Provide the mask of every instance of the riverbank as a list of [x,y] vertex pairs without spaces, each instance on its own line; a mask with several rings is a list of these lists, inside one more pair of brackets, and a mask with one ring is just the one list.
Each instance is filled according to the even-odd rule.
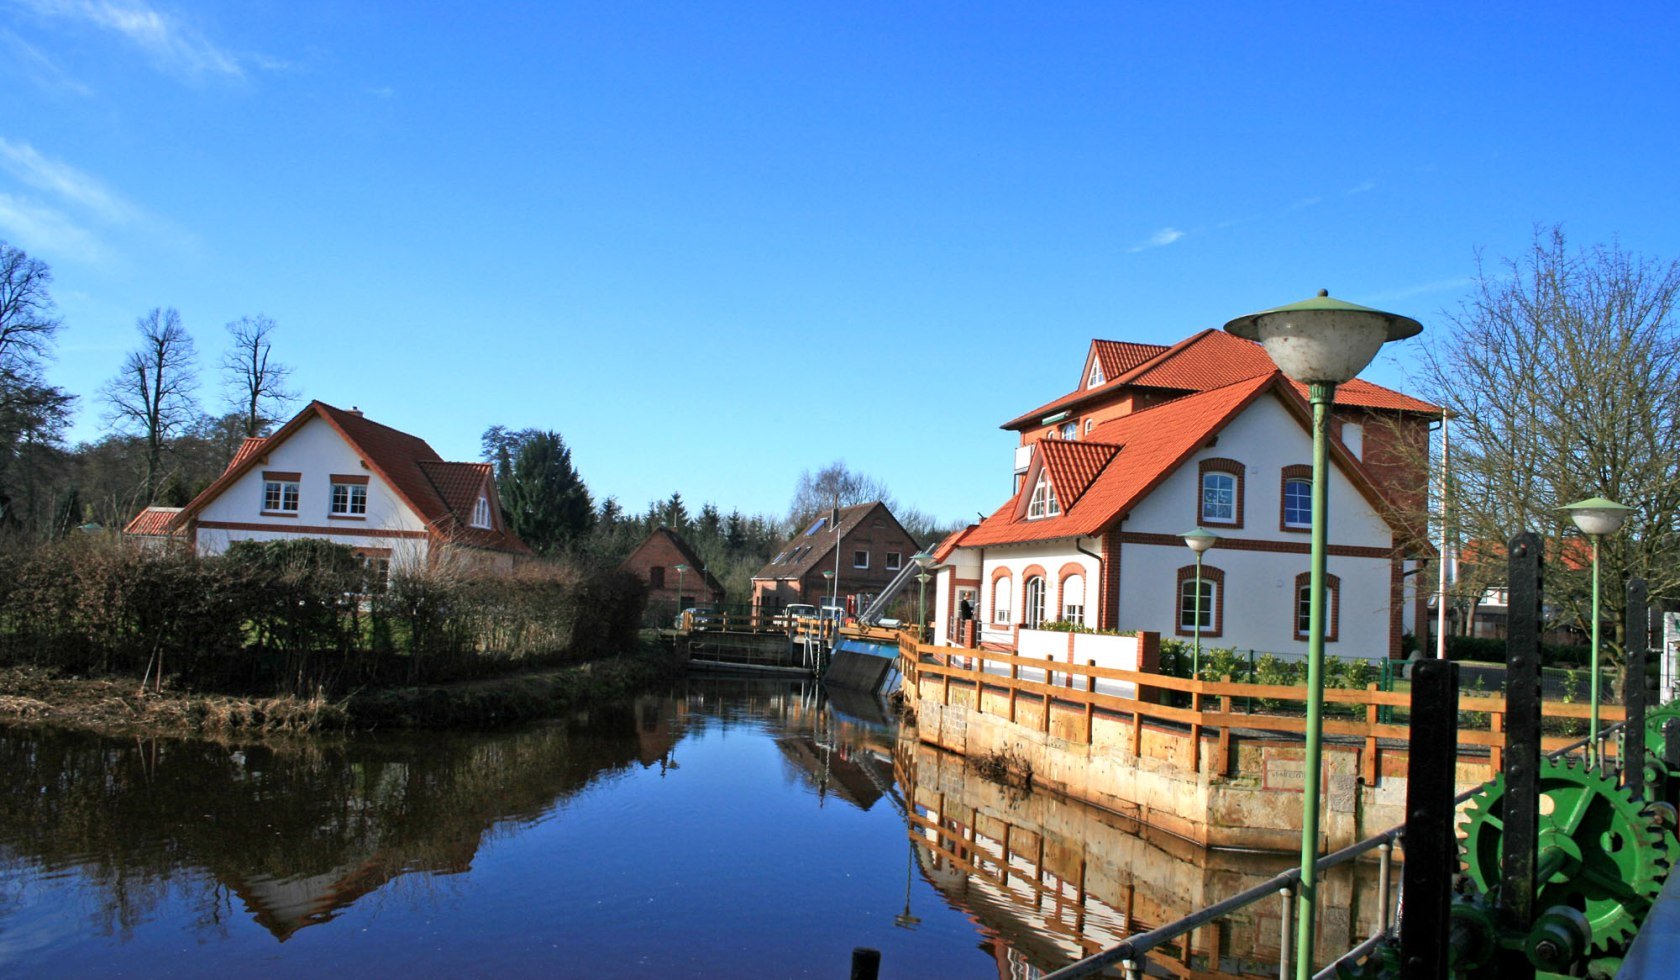
[[322,735],[357,729],[491,727],[537,718],[579,706],[635,694],[680,675],[682,661],[655,644],[645,642],[626,654],[543,671],[460,683],[356,692],[344,699],[330,700],[323,696],[251,698],[185,690],[143,691],[136,678],[67,676],[49,668],[19,667],[0,669],[0,724],[55,727],[122,736],[197,736],[226,737]]

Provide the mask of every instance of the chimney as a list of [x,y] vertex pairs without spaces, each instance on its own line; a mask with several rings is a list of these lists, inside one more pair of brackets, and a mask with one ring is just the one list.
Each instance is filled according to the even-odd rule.
[[350,413],[359,417],[363,416],[364,413],[357,406],[353,406],[349,411]]

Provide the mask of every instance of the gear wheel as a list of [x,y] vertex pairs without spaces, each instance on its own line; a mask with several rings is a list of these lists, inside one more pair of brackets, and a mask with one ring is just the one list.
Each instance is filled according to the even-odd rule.
[[1648,751],[1661,757],[1664,744],[1664,723],[1671,719],[1680,720],[1680,700],[1656,707],[1647,709],[1645,716],[1645,743]]
[[[1592,926],[1593,950],[1606,951],[1631,937],[1660,888],[1678,849],[1674,837],[1656,816],[1602,772],[1588,769],[1576,760],[1543,759],[1538,774],[1540,801],[1536,909],[1560,905],[1580,910]],[[1483,893],[1493,891],[1501,879],[1505,779],[1501,774],[1470,800],[1461,846],[1468,874]]]

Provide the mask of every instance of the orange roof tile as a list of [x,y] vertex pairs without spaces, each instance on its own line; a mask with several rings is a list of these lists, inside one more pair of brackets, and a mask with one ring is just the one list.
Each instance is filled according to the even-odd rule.
[[1051,485],[1061,508],[1065,510],[1076,503],[1102,470],[1121,451],[1121,446],[1085,441],[1071,441],[1056,439],[1045,439],[1038,444],[1038,452],[1042,453],[1044,467],[1050,471]]
[[229,463],[227,469],[231,469],[241,464],[248,458],[257,454],[259,450],[267,441],[266,437],[245,437]]
[[1169,349],[1164,345],[1104,340],[1093,340],[1105,379],[1114,379]]
[[169,526],[172,520],[182,509],[178,507],[149,506],[139,512],[124,529],[123,533],[127,535],[146,536],[168,536],[173,533]]

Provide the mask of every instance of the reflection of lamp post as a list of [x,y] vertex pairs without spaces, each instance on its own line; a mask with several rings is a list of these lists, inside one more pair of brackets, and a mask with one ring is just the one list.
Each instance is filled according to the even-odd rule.
[[1299,915],[1297,934],[1297,979],[1306,980],[1312,976],[1317,890],[1317,861],[1322,754],[1321,721],[1323,706],[1323,677],[1327,535],[1328,417],[1336,386],[1356,377],[1385,343],[1416,335],[1423,327],[1414,319],[1335,300],[1322,289],[1318,296],[1298,303],[1236,318],[1224,326],[1230,334],[1259,342],[1280,370],[1291,379],[1308,386],[1312,415],[1313,455],[1308,677]]
[[908,930],[912,930],[923,921],[911,913],[911,905],[910,901],[913,878],[915,839],[913,835],[907,833],[909,844],[909,852],[907,860],[905,902],[903,912],[895,916],[894,921],[895,926]]
[[1200,637],[1202,618],[1202,555],[1218,541],[1217,535],[1199,526],[1181,535],[1186,545],[1195,553],[1195,579],[1193,641],[1193,657],[1192,678],[1199,678]]
[[1598,742],[1600,693],[1600,539],[1619,530],[1631,511],[1631,507],[1600,497],[1594,497],[1558,508],[1568,512],[1575,525],[1592,539],[1592,568],[1591,675],[1590,688],[1591,710],[1589,728],[1588,749],[1590,764],[1601,767]]
[[918,643],[926,641],[925,586],[931,578],[927,571],[933,564],[934,558],[930,550],[923,550],[912,556],[912,560],[920,570],[916,577],[919,585],[918,598],[918,630],[917,639]]
[[679,584],[678,595],[676,599],[677,617],[680,622],[683,613],[682,602],[684,589],[685,573],[690,567],[682,562],[674,566],[679,575]]

